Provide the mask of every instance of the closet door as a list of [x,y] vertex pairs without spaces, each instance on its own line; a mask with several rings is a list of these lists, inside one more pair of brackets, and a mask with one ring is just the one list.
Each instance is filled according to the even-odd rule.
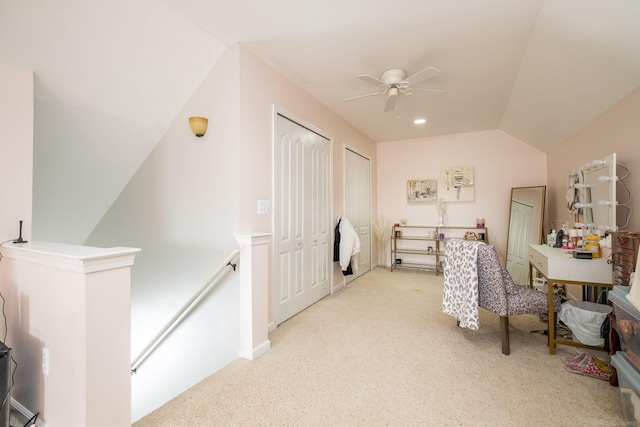
[[349,219],[360,239],[361,249],[358,259],[358,273],[351,276],[346,276],[347,282],[371,270],[371,233],[370,164],[370,160],[350,149],[345,148],[345,217]]
[[278,324],[298,313],[325,296],[329,294],[331,263],[331,237],[332,229],[330,203],[331,144],[329,140],[315,132],[279,114],[276,121],[275,182],[275,271],[274,290],[276,294],[276,320]]

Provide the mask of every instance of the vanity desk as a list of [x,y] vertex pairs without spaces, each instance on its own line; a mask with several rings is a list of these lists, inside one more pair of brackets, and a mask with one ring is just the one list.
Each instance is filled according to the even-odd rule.
[[602,287],[612,289],[612,267],[603,259],[575,259],[570,252],[565,250],[544,245],[530,245],[529,256],[529,267],[530,271],[529,278],[533,279],[533,267],[548,280],[548,328],[549,350],[550,354],[555,354],[555,348],[557,344],[602,350],[604,348],[585,345],[580,342],[556,339],[553,288],[553,283],[586,286]]

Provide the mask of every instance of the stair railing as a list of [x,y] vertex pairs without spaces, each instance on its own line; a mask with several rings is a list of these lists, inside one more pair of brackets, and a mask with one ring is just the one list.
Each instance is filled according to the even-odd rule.
[[239,255],[239,250],[235,249],[228,257],[216,270],[203,285],[193,296],[173,317],[167,324],[151,341],[137,357],[133,361],[131,365],[131,372],[136,373],[138,368],[144,361],[178,325],[190,312],[206,295],[213,287],[218,277],[226,267],[231,266],[235,272],[237,265],[230,262]]

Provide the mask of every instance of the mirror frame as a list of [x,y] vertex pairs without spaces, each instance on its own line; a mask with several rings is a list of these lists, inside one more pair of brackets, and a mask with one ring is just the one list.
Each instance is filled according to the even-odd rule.
[[[529,264],[528,253],[530,244],[543,244],[544,238],[544,232],[543,234],[545,215],[546,193],[546,185],[538,186],[512,187],[509,208],[505,266],[516,284],[524,286],[528,285],[530,280],[529,275]],[[535,227],[537,233],[531,233],[525,247],[520,249],[520,253],[523,260],[523,265],[512,265],[513,244],[512,237],[513,203],[519,201],[514,196],[518,190],[525,190],[540,191],[541,195],[535,195],[535,201],[533,196],[526,200],[532,202],[531,206],[535,209],[539,215],[539,223]],[[539,202],[539,206],[532,205]]]
[[[580,228],[584,229],[586,234],[596,233],[601,236],[608,232],[617,230],[616,211],[616,204],[612,203],[608,205],[600,204],[606,202],[615,202],[617,198],[616,194],[617,172],[616,168],[617,164],[616,153],[613,153],[603,158],[595,160],[579,168],[581,179],[580,203],[591,205],[587,207],[582,207]],[[615,179],[600,182],[599,178],[602,177],[615,177]]]

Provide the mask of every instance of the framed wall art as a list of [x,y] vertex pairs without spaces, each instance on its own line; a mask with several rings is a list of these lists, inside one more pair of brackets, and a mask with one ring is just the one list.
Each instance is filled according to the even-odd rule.
[[474,166],[452,166],[443,168],[441,177],[443,185],[440,196],[445,202],[464,202],[475,201],[475,193],[474,170]]
[[420,179],[418,180],[409,180],[407,183],[407,201],[409,204],[420,203],[436,203],[437,199],[437,179]]

